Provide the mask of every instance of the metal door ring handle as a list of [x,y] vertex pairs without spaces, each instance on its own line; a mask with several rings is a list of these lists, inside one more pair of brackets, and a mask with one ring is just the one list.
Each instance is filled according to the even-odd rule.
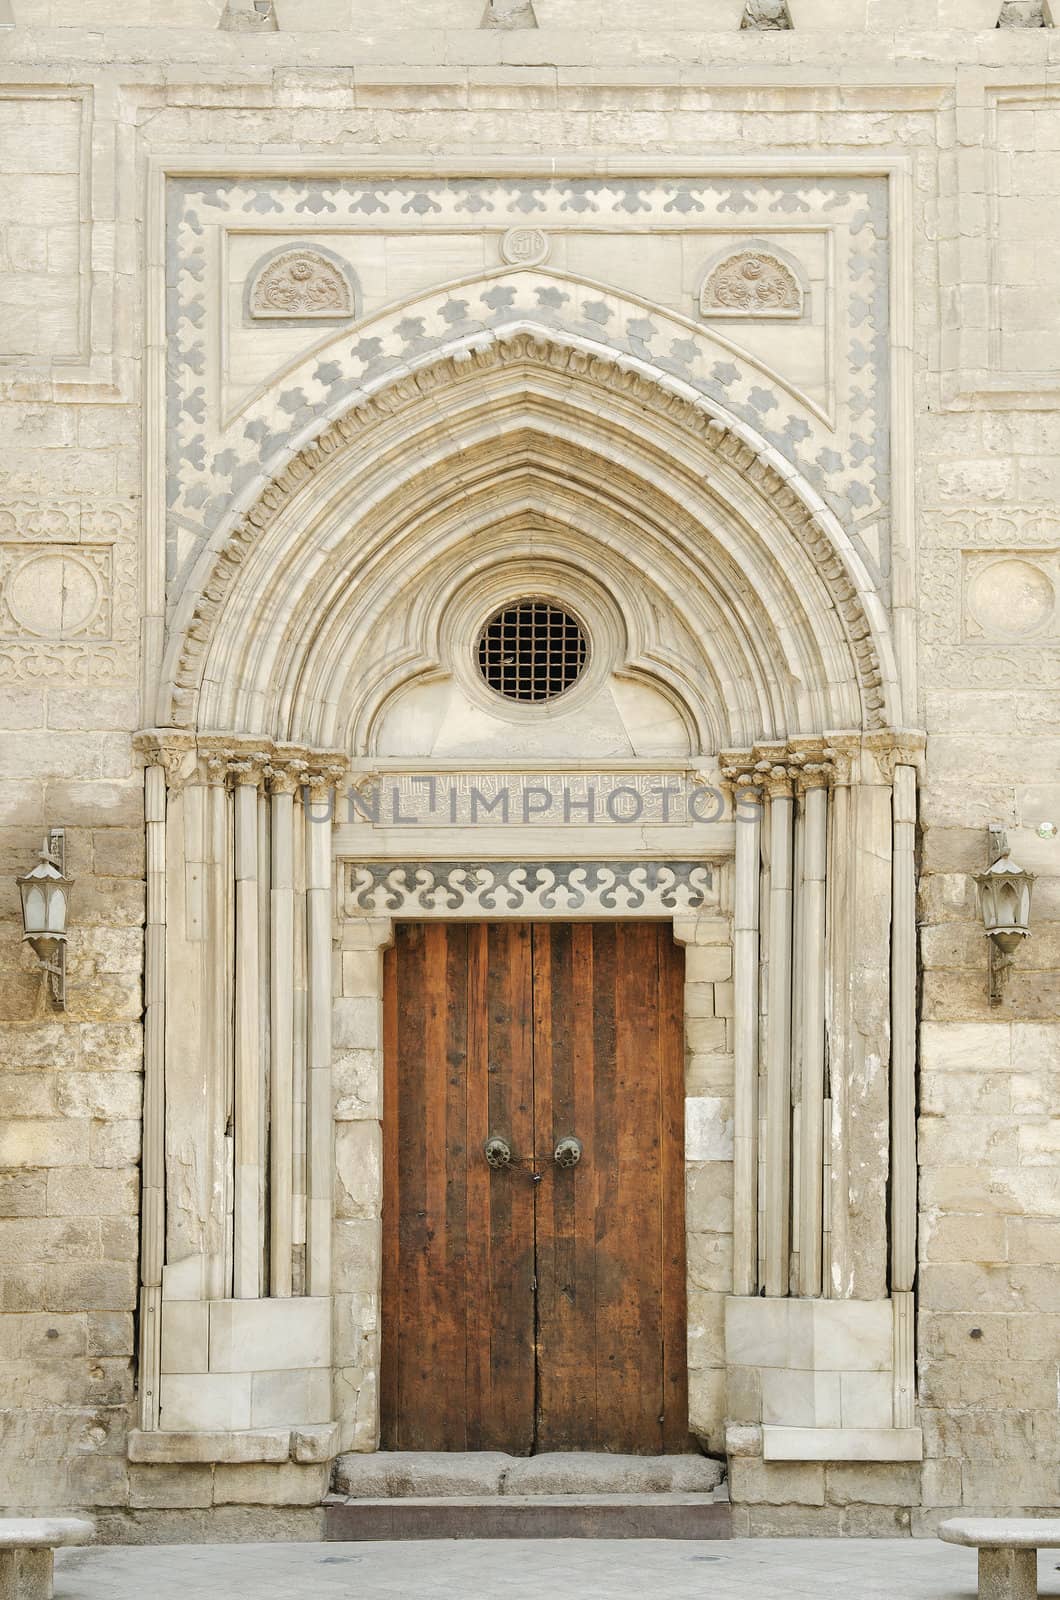
[[512,1163],[512,1149],[506,1140],[498,1136],[491,1136],[486,1141],[483,1148],[487,1163],[493,1170],[504,1170],[510,1167]]
[[570,1168],[576,1166],[580,1160],[583,1152],[582,1142],[574,1136],[568,1136],[557,1143],[554,1154],[554,1158],[557,1165],[562,1168]]

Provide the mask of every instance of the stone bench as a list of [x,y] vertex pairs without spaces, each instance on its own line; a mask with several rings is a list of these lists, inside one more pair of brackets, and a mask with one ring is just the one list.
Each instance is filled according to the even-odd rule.
[[944,1521],[937,1530],[942,1541],[978,1548],[978,1600],[1037,1600],[1037,1551],[1042,1548],[1060,1548],[1060,1519],[1008,1518],[963,1518]]
[[88,1520],[69,1518],[0,1518],[0,1600],[52,1600],[54,1549],[59,1546],[82,1545],[91,1542],[95,1534],[95,1524]]

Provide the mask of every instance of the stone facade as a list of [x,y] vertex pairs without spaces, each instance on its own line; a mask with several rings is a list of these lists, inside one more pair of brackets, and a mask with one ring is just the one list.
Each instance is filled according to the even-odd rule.
[[[1056,237],[1060,38],[1049,9],[983,0],[708,0],[659,6],[278,0],[271,6],[137,0],[14,0],[15,26],[2,32],[0,456],[0,1498],[14,1510],[93,1508],[112,1539],[315,1536],[330,1460],[378,1440],[380,959],[394,915],[643,915],[670,919],[686,952],[686,1146],[691,1420],[705,1447],[728,1460],[737,1533],[928,1533],[952,1509],[1056,1510],[1060,1340],[1060,838],[1060,309]],[[491,723],[461,641],[512,594],[556,591],[586,618],[595,652],[565,721]],[[423,773],[442,782],[576,798],[602,775],[640,802],[672,782],[681,803],[633,823],[475,827],[460,808],[408,822]],[[67,1010],[54,1011],[21,930],[16,879],[60,825],[72,878]],[[993,1006],[975,884],[995,825],[1036,880],[1031,936]]]

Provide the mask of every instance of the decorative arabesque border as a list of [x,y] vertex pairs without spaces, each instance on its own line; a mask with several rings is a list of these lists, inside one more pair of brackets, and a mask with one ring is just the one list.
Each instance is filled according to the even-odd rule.
[[[883,177],[669,180],[609,178],[552,180],[510,178],[334,181],[181,179],[168,184],[167,318],[168,566],[171,605],[183,585],[201,547],[238,501],[242,490],[319,423],[362,401],[383,383],[469,340],[532,321],[534,326],[655,367],[719,403],[781,453],[818,492],[855,540],[862,520],[880,533],[877,546],[861,545],[868,565],[886,586],[888,567],[887,515],[890,501],[889,230],[887,183]],[[211,234],[256,220],[303,222],[309,239],[314,228],[370,224],[380,231],[420,228],[429,249],[429,230],[446,223],[486,226],[531,219],[538,225],[610,227],[640,232],[652,223],[767,227],[771,217],[780,222],[820,220],[845,227],[852,241],[843,291],[847,310],[843,342],[845,432],[834,432],[754,363],[733,353],[720,361],[718,341],[696,323],[619,291],[538,270],[504,268],[481,279],[431,290],[411,304],[375,314],[350,327],[348,341],[306,360],[249,405],[227,429],[221,429],[211,394],[209,343],[219,311],[211,297]]]
[[648,861],[635,859],[588,862],[574,860],[469,862],[465,861],[360,861],[345,864],[345,910],[348,915],[420,916],[431,913],[458,916],[502,915],[629,914],[664,916],[718,907],[716,870],[701,860]]

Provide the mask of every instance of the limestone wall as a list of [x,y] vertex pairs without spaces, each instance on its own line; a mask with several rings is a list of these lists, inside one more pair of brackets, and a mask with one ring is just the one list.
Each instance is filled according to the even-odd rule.
[[[894,435],[916,472],[895,484],[896,517],[916,539],[917,577],[893,597],[920,687],[908,720],[929,732],[921,805],[920,1255],[918,1353],[925,1463],[765,1465],[755,1454],[732,1461],[738,1532],[927,1532],[949,1507],[1055,1509],[1060,1311],[1060,845],[1037,830],[1060,817],[1058,655],[1060,640],[1060,262],[1055,170],[1060,141],[1060,30],[994,26],[999,0],[851,0],[846,12],[820,0],[789,0],[793,29],[739,31],[741,5],[676,4],[609,7],[535,0],[538,28],[479,27],[484,0],[354,7],[351,0],[276,0],[276,33],[217,32],[222,0],[181,0],[163,9],[141,0],[13,0],[18,25],[0,39],[0,882],[0,1501],[20,1510],[95,1505],[113,1537],[312,1531],[314,1512],[259,1515],[217,1507],[315,1502],[318,1466],[128,1465],[137,1275],[144,871],[142,778],[130,735],[154,720],[139,687],[158,667],[163,607],[156,567],[159,507],[140,498],[160,453],[160,305],[144,293],[158,237],[149,159],[206,170],[392,167],[445,155],[502,171],[549,157],[624,165],[721,157],[744,169],[775,160],[904,158],[911,180],[893,215],[893,271],[912,288],[908,370],[895,372]],[[45,826],[65,826],[73,891],[68,1011],[49,1011],[34,957],[21,946],[16,875],[30,868]],[[986,826],[1003,823],[1020,864],[1038,872],[1033,931],[999,1008],[987,1004],[985,950],[969,875],[986,864]],[[739,1420],[754,1429],[754,1397],[740,1396]]]

